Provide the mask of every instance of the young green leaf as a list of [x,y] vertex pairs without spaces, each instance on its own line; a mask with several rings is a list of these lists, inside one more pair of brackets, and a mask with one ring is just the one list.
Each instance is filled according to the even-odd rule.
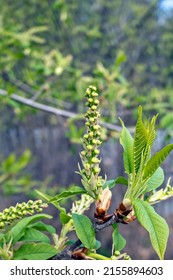
[[132,201],[134,208],[136,217],[141,224],[149,233],[151,243],[154,249],[158,255],[160,259],[164,259],[164,255],[166,248],[167,243],[169,234],[169,229],[167,224],[165,220],[155,212],[154,208],[145,201],[143,201],[139,199],[136,199]]
[[73,221],[76,232],[77,235],[80,240],[86,248],[91,249],[95,249],[96,247],[96,241],[94,229],[92,224],[90,220],[87,216],[74,213],[73,212],[72,217]]
[[51,233],[51,234],[56,233],[56,229],[52,226],[44,223],[41,221],[35,223],[28,225],[30,226],[26,226],[29,228],[33,228],[36,229],[40,231],[45,231]]
[[147,180],[149,178],[155,173],[158,168],[163,162],[169,154],[173,149],[173,144],[169,144],[153,155],[152,157],[147,163],[144,169],[143,181]]
[[145,191],[146,192],[144,193],[149,192],[158,188],[163,183],[164,179],[164,173],[162,168],[160,166],[151,177],[147,183],[147,187]]
[[56,201],[50,201],[54,198],[53,197],[42,192],[38,190],[35,190],[38,195],[47,202],[52,204],[62,213],[66,213],[66,212],[65,208],[61,207],[59,203]]
[[123,154],[124,162],[124,166],[127,173],[128,174],[132,173],[133,171],[133,145],[134,141],[133,138],[128,130],[124,125],[123,121],[120,118],[120,121],[122,125],[122,131],[120,137],[120,143],[123,147],[124,151]]
[[25,231],[24,235],[22,237],[19,241],[32,242],[41,242],[50,244],[50,239],[44,234],[38,230],[37,230],[33,228],[27,228]]
[[119,233],[118,226],[119,225],[115,224],[113,226],[114,230],[112,234],[113,244],[113,249],[114,251],[118,250],[116,251],[121,251],[125,246],[126,245],[126,241],[123,236]]
[[69,216],[69,215],[64,213],[60,213],[60,220],[62,224],[64,224],[68,223],[71,218],[71,216]]
[[7,241],[10,241],[12,238],[12,244],[14,244],[22,238],[23,235],[24,237],[26,227],[31,223],[41,219],[47,218],[50,219],[52,218],[52,216],[45,214],[39,214],[35,215],[32,215],[34,216],[24,218],[17,223],[14,227],[12,227],[10,231],[6,233],[5,237]]
[[20,246],[18,250],[14,251],[14,260],[46,260],[56,255],[58,252],[56,248],[49,244],[44,243],[40,243],[36,244],[34,243],[30,243],[28,244],[24,244],[21,246]]
[[144,164],[146,162],[147,162],[150,156],[151,150],[156,134],[155,128],[155,124],[157,117],[157,115],[153,117],[151,121],[149,119],[148,121],[145,125],[143,122],[142,117],[142,108],[143,107],[139,106],[138,111],[138,118],[136,126],[135,134],[134,139],[134,161],[135,173],[137,173],[140,166],[141,158],[142,153],[143,155]]
[[66,191],[63,192],[55,196],[51,199],[50,198],[50,202],[54,202],[57,201],[57,202],[61,201],[61,200],[69,197],[74,195],[83,194],[87,192],[82,188],[77,186],[73,186],[75,187],[72,187]]
[[128,186],[128,182],[126,178],[122,176],[120,176],[114,180],[109,180],[104,183],[103,188],[104,190],[107,186],[109,189],[113,189],[111,188],[115,187],[116,184],[120,184]]
[[134,159],[134,165],[135,173],[137,173],[140,166],[141,160],[141,156],[145,149],[147,144],[147,132],[142,120],[142,108],[143,107],[139,106],[138,111],[138,119],[136,125],[135,133],[134,138],[134,147],[133,151]]

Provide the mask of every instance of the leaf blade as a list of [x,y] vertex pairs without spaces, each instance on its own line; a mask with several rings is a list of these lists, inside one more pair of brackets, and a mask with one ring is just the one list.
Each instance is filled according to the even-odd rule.
[[96,241],[94,229],[90,220],[87,216],[81,214],[73,213],[72,216],[73,221],[76,232],[76,233],[78,237],[86,248],[91,249],[95,249],[96,247]]
[[14,227],[12,227],[10,231],[6,233],[5,238],[9,241],[12,237],[12,244],[14,244],[23,236],[25,232],[25,228],[31,223],[40,219],[46,218],[51,219],[52,217],[52,216],[45,214],[39,214],[35,215],[32,215],[34,216],[24,218],[17,223]]
[[169,229],[167,224],[165,220],[155,212],[154,208],[145,201],[143,201],[139,199],[135,199],[133,202],[134,210],[138,220],[141,224],[149,233],[151,243],[154,249],[158,255],[160,259],[164,259],[164,254],[166,249],[167,241],[168,241]]
[[129,174],[133,172],[133,146],[134,142],[133,138],[130,133],[128,129],[125,126],[122,120],[119,117],[122,127],[122,129],[120,137],[120,143],[122,146],[124,150],[123,155],[124,163],[124,167],[128,175]]
[[54,202],[57,201],[57,202],[61,201],[61,200],[69,197],[75,195],[81,194],[85,194],[86,192],[83,188],[76,186],[73,187],[68,190],[61,193],[50,199],[50,202]]
[[147,187],[145,191],[145,192],[149,192],[156,189],[157,188],[163,183],[164,179],[164,173],[162,168],[160,166],[151,177],[147,183]]
[[144,169],[144,173],[143,178],[144,182],[146,180],[154,174],[155,172],[163,162],[169,154],[173,149],[173,144],[169,144],[163,148],[152,156],[150,160],[147,163]]
[[114,230],[112,234],[113,246],[114,251],[120,251],[125,247],[126,243],[126,241],[123,236],[119,233],[118,226],[119,225],[115,224],[113,226]]
[[51,245],[50,244],[42,243],[37,244],[33,243],[29,243],[31,244],[24,244],[21,246],[20,246],[18,250],[14,252],[14,260],[46,260],[52,257],[58,253],[57,249]]

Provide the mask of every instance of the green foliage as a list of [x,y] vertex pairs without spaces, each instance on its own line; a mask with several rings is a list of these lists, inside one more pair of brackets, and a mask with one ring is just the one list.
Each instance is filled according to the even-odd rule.
[[109,187],[109,189],[113,189],[111,188],[115,187],[116,184],[120,184],[128,186],[128,182],[127,179],[121,176],[120,176],[114,180],[110,180],[106,181],[103,185],[103,189],[106,189],[104,188]]
[[146,202],[139,199],[134,199],[133,202],[135,213],[137,217],[137,218],[141,224],[149,233],[151,242],[153,247],[157,253],[161,260],[162,258],[163,260],[166,247],[169,233],[169,229],[167,224],[166,221],[155,212],[152,206],[151,206]]
[[21,245],[17,251],[14,251],[14,260],[46,260],[52,257],[57,254],[57,249],[52,246],[52,245],[45,243],[40,243],[38,244],[32,243],[28,244],[23,244],[22,247]]
[[50,245],[51,241],[51,235],[55,233],[55,228],[38,220],[44,219],[48,219],[53,218],[49,215],[45,214],[38,214],[30,217],[23,218],[3,234],[0,235],[0,258],[5,259],[46,259],[53,256],[57,253],[57,249],[52,245]]
[[126,240],[124,238],[119,232],[118,225],[116,224],[114,225],[113,226],[114,230],[112,234],[113,244],[113,249],[114,253],[116,251],[122,251],[124,248],[126,244]]
[[149,192],[154,190],[160,186],[161,186],[164,181],[164,172],[162,168],[160,166],[150,178],[147,183],[147,187],[145,191],[145,192]]
[[37,183],[33,181],[30,175],[26,174],[26,169],[27,167],[31,161],[31,152],[27,149],[22,155],[18,157],[13,153],[8,156],[5,160],[1,162],[0,169],[0,186],[2,190],[5,195],[9,195],[21,192],[29,193],[29,192],[33,186]]
[[[173,148],[173,144],[168,145],[152,156],[151,155],[151,151],[154,141],[156,135],[155,128],[155,124],[157,117],[157,115],[152,118],[145,123],[143,121],[142,110],[141,105],[138,109],[138,118],[135,129],[134,140],[127,129],[121,120],[122,126],[122,130],[120,138],[120,142],[123,147],[124,152],[124,166],[129,179],[128,180],[129,183],[125,198],[129,198],[131,199],[136,198],[148,191],[155,189],[160,186],[164,179],[164,175],[160,167],[160,166],[172,150]],[[150,185],[154,179],[154,183],[152,186]]]
[[173,144],[170,144],[166,146],[154,155],[153,156],[147,163],[144,169],[143,181],[144,180],[146,180],[154,174],[154,173],[166,158],[173,149]]
[[127,173],[128,174],[132,173],[133,171],[134,165],[133,161],[133,157],[131,156],[133,153],[133,145],[134,141],[130,133],[126,127],[124,125],[123,121],[120,119],[122,126],[122,131],[120,137],[120,143],[123,147],[124,151],[123,153],[124,161],[124,166]]
[[90,220],[87,216],[83,215],[80,215],[75,213],[71,215],[74,223],[75,230],[78,237],[81,241],[85,248],[86,247],[88,249],[95,249],[96,247],[96,241],[94,229]]
[[[164,258],[169,232],[168,226],[165,220],[156,213],[154,209],[150,204],[154,204],[173,196],[173,189],[168,182],[165,189],[157,190],[163,182],[164,178],[163,168],[159,167],[173,149],[173,144],[169,144],[153,155],[152,154],[152,148],[156,134],[155,127],[157,115],[146,121],[143,120],[142,107],[138,107],[138,117],[133,138],[121,119],[122,129],[120,137],[120,143],[123,148],[124,169],[128,178],[121,176],[113,180],[103,180],[102,176],[99,176],[100,170],[100,160],[98,156],[100,152],[99,148],[101,144],[100,135],[101,126],[98,124],[100,115],[98,108],[99,103],[97,89],[93,86],[89,86],[86,92],[88,110],[85,116],[87,132],[83,137],[83,146],[84,150],[80,153],[83,169],[79,168],[79,173],[82,177],[81,181],[84,187],[74,186],[55,195],[49,195],[37,189],[36,193],[49,204],[53,204],[59,212],[59,220],[62,227],[58,235],[55,228],[42,222],[42,219],[50,219],[51,216],[44,214],[33,215],[35,210],[39,212],[44,205],[41,200],[18,204],[14,207],[10,207],[4,210],[0,215],[0,225],[4,232],[0,233],[0,255],[1,259],[10,259],[43,260],[51,258],[58,254],[61,256],[67,252],[72,258],[109,260],[114,259],[131,259],[126,253],[122,253],[127,242],[118,230],[118,223],[127,224],[138,218],[139,223],[149,232],[151,244],[161,260]],[[96,232],[113,225],[112,242],[112,255],[108,257],[98,253],[98,249],[102,249],[101,243],[96,240]],[[2,169],[5,175],[13,171],[17,173],[27,165],[28,153],[17,162],[15,156],[11,155],[2,165]],[[108,215],[109,209],[113,200],[112,188],[118,184],[124,184],[127,188],[124,197],[112,214]],[[68,199],[73,198],[78,195],[79,199],[74,201],[70,210],[68,212],[66,208],[60,205]],[[94,226],[92,220],[84,212],[89,209],[93,202],[95,203],[94,220]],[[78,242],[74,242],[68,238],[68,234],[72,231],[76,232]],[[122,53],[116,63],[116,68],[123,59],[123,62],[125,58]],[[21,219],[16,224],[12,222],[17,218]],[[107,75],[106,70],[100,66],[105,75]],[[32,215],[29,217],[23,217],[28,214]],[[67,250],[67,245],[71,247]],[[73,248],[72,253],[69,249]],[[33,209],[30,208],[34,205]]]
[[58,202],[62,200],[71,196],[77,195],[79,194],[83,194],[87,192],[83,189],[77,186],[75,186],[70,188],[69,187],[68,191],[61,192],[61,193],[55,196],[51,199],[50,198],[50,202],[58,201],[56,202]]
[[168,226],[165,220],[158,215],[150,205],[149,201],[153,203],[165,198],[166,200],[166,193],[160,192],[161,191],[156,192],[155,197],[151,195],[152,199],[144,202],[146,192],[147,193],[155,190],[164,182],[164,174],[163,170],[160,166],[162,163],[173,149],[173,144],[167,145],[158,152],[151,156],[151,149],[153,145],[156,133],[155,130],[155,124],[157,116],[155,116],[150,120],[145,123],[143,122],[142,107],[138,107],[138,118],[135,129],[134,140],[122,122],[122,130],[120,138],[120,142],[124,150],[124,167],[128,175],[128,187],[124,199],[124,204],[128,203],[132,203],[136,217],[144,228],[149,232],[151,243],[160,258],[163,260],[169,233]]
[[[3,74],[0,78],[1,87],[9,93],[15,92],[21,96],[30,97],[44,103],[45,101],[52,105],[70,109],[76,108],[79,113],[83,112],[83,91],[89,83],[94,84],[103,92],[102,99],[103,118],[116,122],[117,112],[128,111],[128,116],[132,116],[131,109],[133,113],[140,102],[144,109],[150,113],[154,110],[160,113],[161,127],[172,126],[171,118],[172,114],[171,108],[173,103],[172,94],[172,43],[173,39],[171,30],[172,22],[172,17],[167,15],[161,21],[162,8],[158,1],[134,1],[125,5],[122,1],[109,0],[109,4],[102,0],[95,3],[91,1],[83,2],[74,0],[70,2],[53,0],[49,3],[40,4],[37,0],[33,0],[28,14],[28,3],[22,0],[10,2],[2,0],[1,6],[0,33],[1,44],[0,49],[1,60],[0,65],[0,70]],[[9,98],[3,98],[3,103],[10,104],[17,115],[26,114],[30,109],[19,104]],[[79,134],[72,124],[70,131],[70,137],[79,143]]]

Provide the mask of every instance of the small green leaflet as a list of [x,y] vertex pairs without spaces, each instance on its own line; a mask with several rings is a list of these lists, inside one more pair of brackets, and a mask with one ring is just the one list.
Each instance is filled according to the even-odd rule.
[[132,173],[133,171],[133,146],[134,142],[133,138],[128,130],[124,125],[123,121],[119,118],[122,126],[122,131],[120,137],[120,143],[123,147],[124,151],[123,155],[124,161],[124,166],[127,173],[128,174]]
[[60,220],[62,224],[65,224],[69,222],[72,217],[67,214],[63,213],[60,213]]
[[116,251],[121,251],[125,246],[126,245],[126,241],[123,236],[119,233],[118,226],[119,225],[115,224],[113,226],[114,230],[112,234],[113,244],[113,249],[114,251],[118,250]]
[[142,120],[142,108],[143,107],[139,106],[138,111],[138,119],[136,125],[134,137],[134,146],[133,150],[134,162],[134,166],[135,172],[137,175],[140,166],[142,153],[144,152],[147,145],[147,132]]
[[32,242],[42,242],[50,244],[50,239],[43,233],[36,229],[32,228],[26,228],[25,233],[19,241]]
[[139,199],[136,199],[132,201],[134,208],[136,217],[141,224],[149,233],[151,243],[154,249],[158,255],[160,259],[164,259],[164,254],[166,249],[169,233],[169,229],[167,224],[165,220],[155,212],[154,208],[148,203]]
[[80,240],[85,247],[89,249],[95,249],[96,247],[96,243],[95,232],[92,224],[90,220],[87,216],[74,213],[73,212],[72,217],[73,221],[76,232],[77,235]]
[[51,219],[52,217],[52,216],[45,214],[39,214],[35,215],[32,215],[34,216],[24,218],[17,223],[14,227],[12,227],[10,231],[6,233],[5,237],[8,242],[11,238],[12,240],[12,244],[14,244],[22,238],[23,235],[24,237],[26,227],[30,224],[38,220],[46,218]]
[[58,253],[57,249],[52,246],[52,245],[44,243],[40,243],[36,244],[34,243],[30,243],[28,244],[23,244],[18,250],[14,252],[14,260],[46,260],[54,256]]
[[139,106],[138,111],[138,118],[137,122],[136,127],[134,138],[134,166],[135,172],[137,175],[140,166],[142,153],[143,155],[143,159],[145,164],[148,160],[148,159],[150,156],[151,149],[153,145],[155,138],[156,134],[155,129],[155,124],[158,115],[154,116],[153,117],[152,119],[147,121],[148,122],[143,123],[142,116],[142,108],[143,107]]
[[164,179],[164,173],[162,168],[160,167],[159,167],[152,176],[147,183],[147,187],[145,191],[146,192],[144,193],[149,192],[158,188],[163,183]]
[[47,202],[52,204],[61,212],[66,213],[66,212],[65,208],[61,207],[59,203],[56,201],[50,201],[54,198],[53,197],[42,192],[38,190],[36,190],[36,193],[43,199]]
[[158,168],[163,162],[169,154],[173,149],[173,144],[169,144],[153,155],[152,157],[147,163],[144,169],[144,173],[143,178],[144,182],[146,180],[153,175]]
[[111,188],[115,187],[116,184],[120,184],[128,186],[128,182],[127,179],[122,176],[120,176],[114,180],[109,180],[104,183],[103,188],[104,189],[107,187],[109,187],[109,189],[113,189]]
[[41,221],[34,223],[29,225],[27,228],[32,228],[36,229],[40,231],[45,231],[51,233],[51,234],[56,233],[56,229],[52,226],[48,224],[46,224]]
[[50,198],[50,202],[54,202],[57,201],[57,202],[61,201],[61,200],[69,197],[74,195],[83,194],[87,192],[82,188],[77,186],[73,186],[75,187],[72,187],[66,191],[63,192],[55,196],[51,199]]

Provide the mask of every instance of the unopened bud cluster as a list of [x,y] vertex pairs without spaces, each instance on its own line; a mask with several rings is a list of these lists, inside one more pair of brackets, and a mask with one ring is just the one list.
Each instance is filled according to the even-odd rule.
[[18,203],[14,206],[10,206],[9,208],[5,208],[2,213],[1,211],[0,214],[0,228],[4,228],[6,224],[7,225],[10,224],[15,220],[23,217],[29,214],[29,215],[33,215],[35,211],[37,212],[41,212],[43,209],[47,207],[47,204],[42,202],[42,200],[38,200],[34,201],[30,200],[28,202]]
[[83,144],[84,150],[80,154],[83,166],[82,171],[79,167],[82,178],[82,182],[84,187],[90,196],[97,198],[103,183],[103,180],[101,176],[99,176],[100,170],[99,164],[100,164],[99,154],[100,152],[99,148],[101,144],[101,128],[98,122],[98,118],[100,117],[100,113],[98,111],[98,107],[99,103],[97,89],[93,86],[89,86],[86,91],[87,102],[86,105],[88,109],[85,115],[86,121],[85,123],[87,130],[86,134],[84,134],[83,139]]
[[86,194],[82,194],[84,195],[81,195],[81,199],[79,200],[74,202],[72,206],[71,212],[73,213],[82,214],[87,210],[88,210],[92,202],[93,202],[93,198]]
[[171,197],[173,197],[173,187],[170,186],[170,179],[169,179],[165,188],[164,190],[163,188],[159,190],[152,193],[151,196],[148,197],[147,201],[151,204],[155,204],[161,201],[166,200]]

